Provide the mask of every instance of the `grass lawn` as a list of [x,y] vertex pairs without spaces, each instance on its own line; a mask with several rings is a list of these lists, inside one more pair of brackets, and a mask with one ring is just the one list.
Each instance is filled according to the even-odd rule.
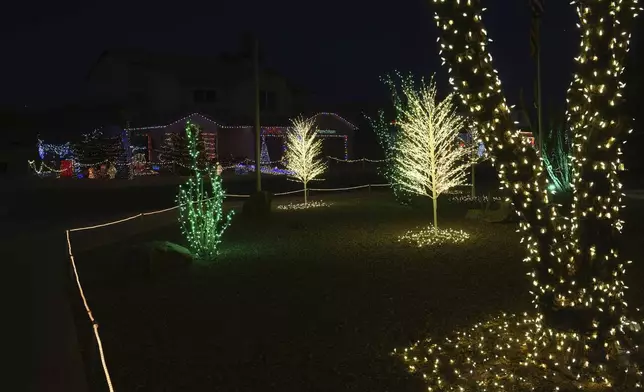
[[[490,224],[463,219],[468,206],[444,201],[439,210],[439,225],[467,231],[472,237],[464,244],[420,249],[395,241],[405,231],[431,223],[431,210],[423,206],[412,208],[399,205],[385,192],[359,198],[324,198],[336,204],[325,209],[289,211],[276,210],[268,223],[251,223],[237,215],[226,233],[220,259],[213,265],[194,265],[190,270],[177,275],[144,279],[128,278],[121,268],[131,260],[131,246],[152,240],[182,241],[177,227],[169,227],[75,255],[88,299],[101,328],[104,349],[116,391],[420,391],[427,390],[421,379],[408,374],[401,363],[389,353],[427,336],[438,337],[501,312],[515,312],[531,310],[526,267],[521,261],[524,255],[515,224]],[[81,309],[77,309],[80,336],[94,384],[104,384],[93,348],[91,329]],[[636,255],[643,225],[631,231],[625,245]],[[634,306],[642,305],[642,290],[634,286],[627,297]],[[627,284],[644,278],[642,265],[634,265]]]

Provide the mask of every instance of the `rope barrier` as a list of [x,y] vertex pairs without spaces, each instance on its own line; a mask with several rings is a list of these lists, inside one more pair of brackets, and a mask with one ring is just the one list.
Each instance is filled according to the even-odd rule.
[[[169,208],[153,211],[141,213],[125,218],[96,225],[74,228],[66,230],[66,237],[69,257],[78,290],[89,319],[93,327],[93,331],[98,349],[105,378],[110,392],[114,392],[114,390],[110,376],[99,332],[99,326],[94,317],[83,290],[73,254],[70,236],[70,233],[91,230],[101,228],[126,222],[138,218],[168,212],[179,208],[181,206],[175,206]],[[320,191],[327,192],[362,189],[373,187],[386,187],[390,184],[368,184],[359,186],[340,188],[314,188],[309,190],[314,191]],[[303,192],[305,190],[301,189],[299,190],[277,193],[273,194],[276,196],[289,195]],[[251,195],[244,195],[226,194],[225,197],[234,197],[247,198]]]
[[304,189],[300,189],[300,190],[291,191],[279,193],[275,193],[272,195],[277,196],[278,196],[294,194],[304,192]]
[[365,185],[351,187],[341,188],[333,188],[329,189],[321,188],[312,188],[309,190],[314,191],[321,191],[325,192],[325,191],[329,192],[336,191],[350,190],[366,188],[372,186],[369,184]]
[[113,387],[105,358],[103,347],[99,332],[99,326],[94,317],[85,296],[80,280],[72,250],[70,238],[70,230],[66,230],[66,237],[68,248],[68,252],[76,283],[88,317],[93,326],[93,330],[100,356],[102,366],[108,387],[110,392],[115,392]]

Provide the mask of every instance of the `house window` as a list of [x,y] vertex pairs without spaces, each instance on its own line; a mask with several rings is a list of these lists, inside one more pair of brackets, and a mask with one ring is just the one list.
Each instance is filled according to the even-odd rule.
[[199,103],[211,103],[216,102],[217,98],[216,90],[196,90],[194,91],[193,92],[193,98],[194,102]]
[[260,110],[265,111],[276,111],[276,95],[274,91],[270,91],[260,90]]

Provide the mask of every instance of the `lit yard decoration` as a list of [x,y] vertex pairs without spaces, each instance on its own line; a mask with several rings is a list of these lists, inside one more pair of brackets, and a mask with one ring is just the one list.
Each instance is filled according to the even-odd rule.
[[641,353],[637,351],[641,325],[628,318],[623,279],[626,262],[621,259],[616,245],[620,231],[621,185],[616,177],[625,123],[618,110],[623,98],[624,85],[621,80],[633,22],[640,10],[637,0],[595,0],[575,1],[581,32],[581,54],[576,58],[577,68],[568,96],[568,126],[572,132],[572,186],[574,197],[570,218],[559,217],[555,206],[549,202],[547,177],[535,150],[519,137],[510,118],[510,110],[501,91],[501,84],[487,47],[489,39],[482,22],[481,0],[434,0],[442,58],[449,70],[450,82],[463,103],[475,118],[503,186],[509,189],[515,209],[522,219],[520,227],[527,250],[526,261],[534,268],[530,275],[536,312],[532,315],[504,316],[478,324],[468,331],[456,333],[439,343],[424,341],[398,353],[412,371],[422,374],[432,391],[582,390],[623,391],[642,390]]
[[[197,126],[187,122],[186,127],[186,137],[188,150],[192,163],[191,167],[192,175],[185,185],[181,185],[177,199],[179,206],[179,221],[184,235],[188,242],[190,249],[195,259],[209,261],[216,258],[221,241],[221,237],[232,219],[233,211],[223,214],[222,206],[225,196],[222,186],[221,177],[207,164],[203,164],[204,160],[199,159],[199,155],[205,153],[197,147],[198,135],[200,131]],[[210,181],[210,192],[204,189],[206,185],[203,177]]]
[[282,210],[299,210],[315,208],[326,207],[331,207],[332,203],[321,201],[312,201],[314,202],[300,203],[292,203],[280,205],[277,206],[277,209]]
[[428,227],[422,229],[409,231],[400,237],[398,238],[399,242],[405,242],[413,244],[415,246],[422,247],[438,245],[462,243],[469,239],[470,235],[462,230],[448,229],[439,229],[435,227]]
[[260,170],[264,168],[265,167],[270,167],[271,163],[271,160],[269,155],[265,137],[263,135],[261,138],[261,151],[260,158],[261,156],[260,163]]
[[394,144],[393,163],[396,167],[392,172],[393,181],[409,193],[431,197],[433,204],[434,227],[438,229],[437,202],[439,196],[450,189],[464,183],[469,159],[472,154],[472,148],[462,144],[459,133],[465,124],[465,119],[455,112],[452,93],[442,101],[438,102],[436,95],[436,87],[433,79],[428,85],[422,80],[419,89],[415,87],[411,77],[401,77],[400,93],[392,79],[388,80],[394,99],[396,114],[396,124],[398,128]]
[[327,167],[325,162],[321,158],[322,146],[322,142],[316,135],[316,131],[313,118],[307,120],[300,118],[294,120],[292,128],[287,132],[285,141],[286,149],[285,155],[286,165],[286,169],[292,173],[291,176],[298,181],[303,183],[304,189],[304,203],[308,203],[307,188],[307,183],[325,172]]
[[502,201],[502,198],[497,196],[489,197],[486,195],[477,196],[465,195],[455,195],[449,197],[448,200],[452,202],[459,203],[476,203],[483,204],[491,201],[498,202]]

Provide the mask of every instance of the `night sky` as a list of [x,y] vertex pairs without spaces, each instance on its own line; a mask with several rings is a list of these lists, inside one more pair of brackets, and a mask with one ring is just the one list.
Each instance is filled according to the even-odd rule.
[[[116,0],[89,5],[85,2],[68,3],[50,2],[40,5],[24,2],[12,3],[12,13],[4,13],[0,42],[3,52],[2,71],[0,75],[0,103],[23,106],[55,106],[78,100],[78,92],[91,65],[105,48],[136,47],[178,53],[214,54],[238,48],[244,31],[252,31],[259,35],[268,64],[275,67],[294,82],[319,95],[328,103],[387,102],[387,91],[378,78],[395,70],[410,71],[419,76],[439,75],[439,85],[446,86],[446,70],[441,68],[437,55],[436,35],[429,0],[402,0],[394,2],[379,2],[359,0],[329,0],[317,3],[289,0],[263,1],[231,1],[225,6],[212,1],[153,2]],[[492,51],[511,104],[517,103],[520,88],[525,88],[526,103],[531,99],[534,67],[530,55],[529,37],[530,15],[528,0],[490,0],[484,19],[493,42]],[[578,43],[574,11],[567,0],[546,1],[542,42],[545,81],[544,100],[546,108],[563,104]]]

